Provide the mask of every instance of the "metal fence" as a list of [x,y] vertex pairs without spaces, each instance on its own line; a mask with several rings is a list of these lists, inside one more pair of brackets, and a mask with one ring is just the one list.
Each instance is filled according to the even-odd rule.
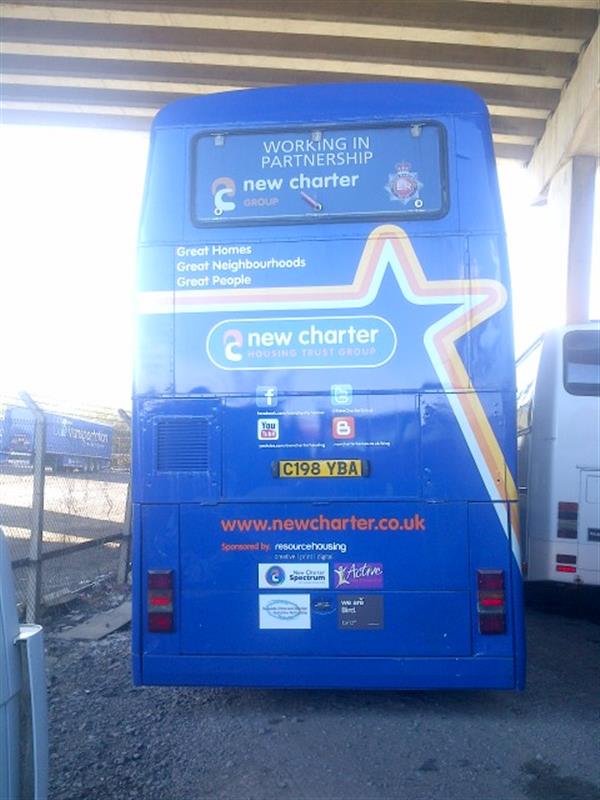
[[[61,602],[106,576],[124,583],[127,578],[129,559],[130,499],[130,439],[129,420],[126,412],[97,407],[80,408],[34,400],[24,393],[19,396],[0,396],[0,526],[8,539],[19,602],[28,621],[37,620],[41,607]],[[109,430],[112,441],[109,454],[111,460],[92,458],[87,454],[57,455],[56,428],[61,423],[67,431]]]

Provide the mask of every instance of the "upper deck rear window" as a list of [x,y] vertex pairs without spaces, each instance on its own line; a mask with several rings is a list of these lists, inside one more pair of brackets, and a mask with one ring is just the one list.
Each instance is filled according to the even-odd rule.
[[567,392],[577,395],[600,395],[600,331],[592,330],[585,331],[572,331],[567,333],[564,338],[564,385]]
[[346,218],[400,218],[437,217],[446,213],[447,201],[446,153],[444,129],[438,122],[416,122],[404,125],[354,128],[333,127],[253,132],[217,132],[197,135],[193,150],[193,218],[198,225],[247,224],[262,222],[305,222]]

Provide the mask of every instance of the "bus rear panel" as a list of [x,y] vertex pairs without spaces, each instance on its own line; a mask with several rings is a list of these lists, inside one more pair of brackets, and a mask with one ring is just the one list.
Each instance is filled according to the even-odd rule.
[[134,574],[133,665],[136,684],[370,688],[523,688],[524,648],[515,470],[515,386],[508,270],[489,124],[484,103],[470,91],[454,87],[372,84],[248,90],[176,102],[158,114],[153,128],[139,249],[139,306],[133,424]]
[[517,361],[518,393],[518,467],[524,535],[524,561],[529,581],[580,585],[590,587],[600,587],[600,373],[600,322],[590,322],[566,326],[549,331]]

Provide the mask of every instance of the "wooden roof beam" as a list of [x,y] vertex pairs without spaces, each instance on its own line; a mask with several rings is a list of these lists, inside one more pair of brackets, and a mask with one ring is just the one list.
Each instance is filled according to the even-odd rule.
[[[553,52],[578,53],[586,38],[591,23],[578,22],[575,36],[564,23],[557,24],[546,17],[537,18],[527,32],[524,19],[507,20],[503,32],[495,29],[493,20],[480,16],[480,25],[466,24],[461,28],[460,19],[452,22],[451,2],[437,7],[437,15],[424,14],[420,25],[418,10],[433,4],[424,2],[414,3],[415,9],[396,6],[399,13],[390,18],[391,4],[371,3],[367,13],[347,0],[344,5],[344,20],[339,20],[339,7],[330,10],[332,17],[327,19],[328,3],[303,2],[301,14],[298,5],[288,2],[283,6],[278,2],[275,8],[268,1],[258,4],[248,0],[241,5],[229,0],[227,14],[222,14],[222,5],[198,2],[194,12],[177,11],[177,4],[170,5],[168,11],[147,10],[124,2],[117,7],[104,3],[69,5],[34,3],[4,3],[2,10],[3,19],[56,21],[63,23],[76,23],[163,27],[178,29],[300,35],[314,37],[335,36],[385,41],[399,41]],[[212,7],[220,13],[207,13]]]
[[322,56],[310,59],[291,56],[259,53],[210,52],[203,50],[167,50],[150,48],[49,44],[4,40],[2,47],[3,53],[9,55],[49,56],[83,58],[99,60],[138,61],[192,64],[200,66],[236,67],[242,69],[266,69],[326,73],[384,79],[393,78],[407,80],[451,80],[462,83],[495,84],[561,90],[565,80],[557,76],[493,70],[417,65],[406,63],[359,61],[330,58]]
[[546,130],[534,153],[529,166],[529,173],[533,178],[538,194],[545,194],[554,175],[574,155],[590,155],[600,159],[600,132],[599,128],[600,108],[600,26],[583,54],[571,80],[566,88],[556,109],[546,126]]

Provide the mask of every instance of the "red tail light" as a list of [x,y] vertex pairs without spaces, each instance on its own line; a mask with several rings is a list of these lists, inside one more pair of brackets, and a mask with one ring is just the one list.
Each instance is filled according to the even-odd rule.
[[492,634],[504,634],[506,630],[505,614],[489,614],[487,615],[479,615],[479,630],[481,634],[489,635]]
[[172,632],[174,627],[173,594],[173,570],[150,570],[147,574],[147,620],[149,632]]
[[148,589],[156,590],[161,589],[173,589],[173,570],[155,571],[148,571]]
[[172,613],[158,613],[149,613],[148,618],[148,628],[149,632],[172,632],[173,628],[173,617]]
[[577,569],[576,567],[577,557],[576,555],[564,554],[556,554],[556,564],[555,569],[557,572],[568,573],[576,573]]
[[477,570],[478,601],[477,608],[478,612],[479,632],[483,634],[502,634],[506,632],[506,618],[504,572],[500,570]]
[[578,503],[574,502],[558,502],[557,537],[562,538],[577,539],[578,515]]

